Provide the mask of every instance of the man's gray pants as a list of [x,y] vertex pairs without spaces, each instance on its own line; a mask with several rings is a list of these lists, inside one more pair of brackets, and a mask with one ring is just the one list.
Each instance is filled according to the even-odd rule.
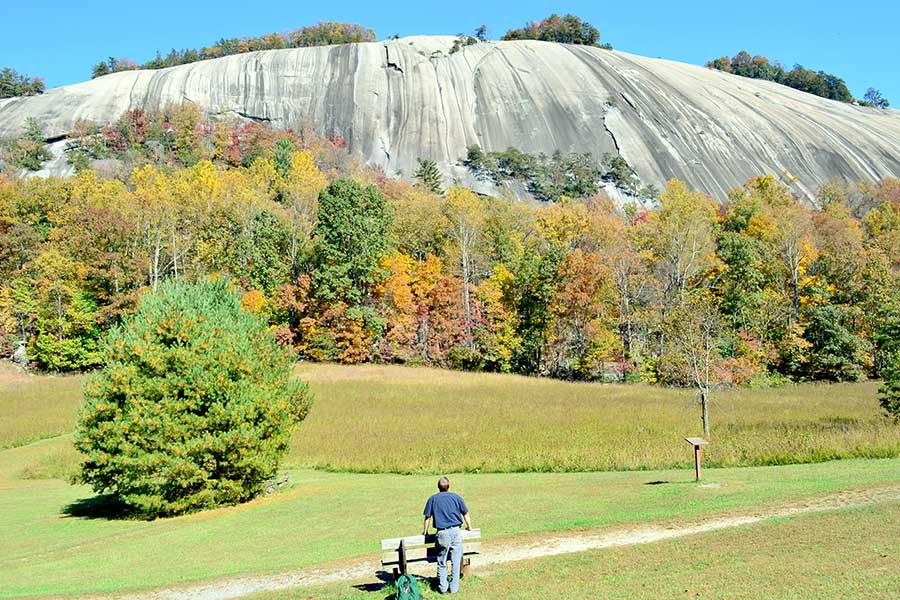
[[[459,526],[438,531],[436,535],[437,565],[439,584],[439,592],[443,594],[448,592],[455,593],[459,590],[460,571],[463,554],[463,544],[461,531]],[[452,564],[452,577],[448,586],[447,567],[448,557]]]

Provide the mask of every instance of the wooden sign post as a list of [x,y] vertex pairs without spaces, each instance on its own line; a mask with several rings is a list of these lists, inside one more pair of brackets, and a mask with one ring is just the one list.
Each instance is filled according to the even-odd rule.
[[701,469],[702,453],[702,447],[709,444],[709,442],[702,438],[685,438],[686,441],[694,447],[695,467],[696,480],[697,482],[701,481],[701,477],[702,473]]

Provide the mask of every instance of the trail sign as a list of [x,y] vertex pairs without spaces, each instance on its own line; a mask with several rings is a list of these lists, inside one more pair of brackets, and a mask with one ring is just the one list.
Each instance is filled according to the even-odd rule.
[[701,469],[702,447],[709,444],[709,442],[702,438],[685,438],[683,439],[694,447],[695,467],[696,482],[701,481]]

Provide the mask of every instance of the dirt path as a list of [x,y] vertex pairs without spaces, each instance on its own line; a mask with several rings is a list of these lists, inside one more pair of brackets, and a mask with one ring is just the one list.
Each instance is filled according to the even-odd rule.
[[[846,508],[900,500],[900,485],[860,490],[850,490],[789,505],[748,514],[663,526],[648,526],[625,529],[557,534],[520,541],[506,541],[501,545],[494,546],[487,542],[482,545],[482,556],[477,560],[476,573],[491,565],[598,549],[648,543],[729,528],[744,526],[775,518],[830,511]],[[194,586],[126,596],[127,600],[227,600],[261,592],[268,592],[341,582],[373,581],[380,564],[373,558],[333,564],[280,575],[243,577],[220,580]],[[425,565],[428,574],[434,566]]]

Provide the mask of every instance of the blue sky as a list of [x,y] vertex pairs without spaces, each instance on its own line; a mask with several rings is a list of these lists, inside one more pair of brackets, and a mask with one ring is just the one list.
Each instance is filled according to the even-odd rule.
[[893,2],[853,3],[824,0],[729,2],[705,0],[686,2],[658,1],[519,1],[507,3],[461,0],[436,3],[406,0],[313,2],[274,0],[263,2],[149,0],[141,3],[86,0],[0,0],[0,67],[9,66],[27,74],[44,76],[49,88],[88,79],[91,65],[108,56],[129,57],[141,62],[171,48],[202,47],[221,37],[236,37],[288,30],[321,20],[354,21],[375,29],[380,39],[394,35],[468,33],[481,24],[487,25],[493,39],[529,20],[537,20],[553,12],[578,14],[599,27],[602,38],[618,49],[642,55],[702,64],[708,59],[745,50],[778,59],[788,67],[798,62],[809,68],[825,70],[844,78],[855,95],[860,96],[872,85],[900,107],[900,33],[900,5]]

